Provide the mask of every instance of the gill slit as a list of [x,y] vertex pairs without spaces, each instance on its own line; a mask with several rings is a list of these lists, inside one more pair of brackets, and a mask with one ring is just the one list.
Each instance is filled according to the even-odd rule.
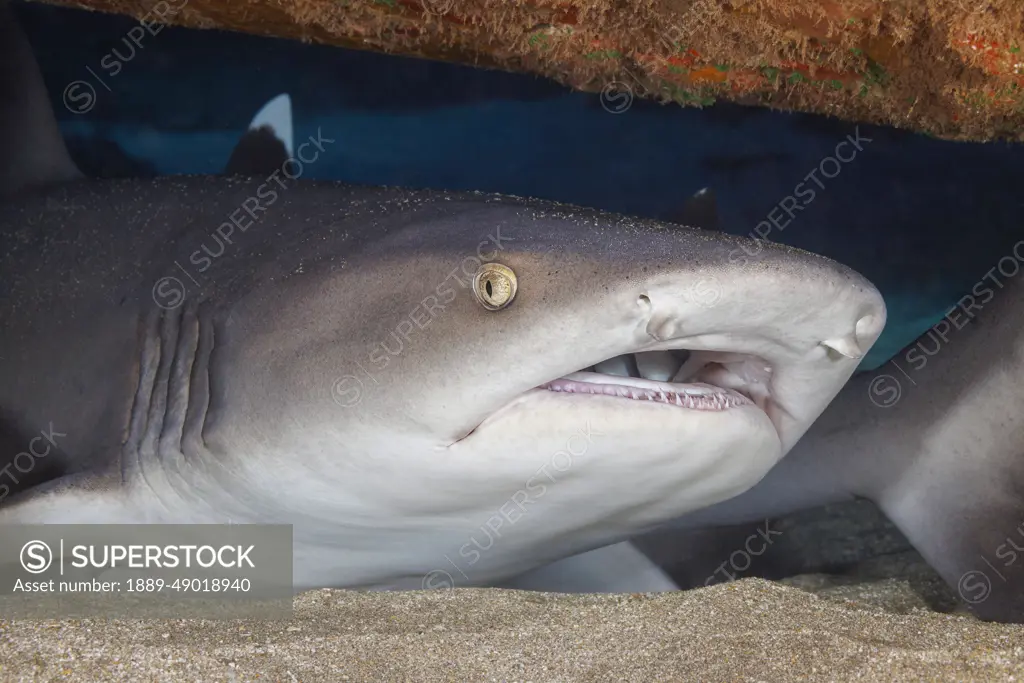
[[132,406],[128,434],[122,449],[122,482],[129,483],[137,476],[155,496],[166,487],[158,484],[166,483],[177,492],[184,491],[192,479],[192,470],[199,459],[197,455],[206,451],[201,437],[209,405],[209,360],[214,343],[214,330],[208,314],[190,301],[182,306],[171,310],[156,309],[148,312],[140,324],[140,342],[139,379]]

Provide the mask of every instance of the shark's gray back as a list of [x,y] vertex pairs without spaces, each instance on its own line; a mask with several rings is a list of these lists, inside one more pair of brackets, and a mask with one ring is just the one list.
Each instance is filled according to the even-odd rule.
[[[401,227],[403,208],[430,202],[413,192],[322,183],[278,189],[275,201],[253,220],[239,208],[265,184],[265,179],[193,177],[137,181],[79,181],[28,193],[0,202],[0,320],[5,332],[0,339],[0,427],[6,449],[16,454],[41,430],[51,428],[67,436],[58,440],[60,457],[73,456],[81,467],[106,458],[123,442],[138,372],[140,324],[147,312],[200,303],[220,317],[256,282],[286,278],[298,270],[345,268],[345,253]],[[232,215],[245,230],[232,225]]]

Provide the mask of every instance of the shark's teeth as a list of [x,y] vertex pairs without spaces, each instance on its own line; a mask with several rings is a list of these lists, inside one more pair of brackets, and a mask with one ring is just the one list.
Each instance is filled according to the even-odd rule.
[[[552,381],[540,386],[540,389],[562,393],[601,395],[662,403],[694,410],[720,411],[739,406],[754,405],[750,399],[732,390],[704,384],[673,384],[648,382],[644,384],[658,384],[662,386],[633,386],[622,383],[600,383],[575,379],[571,376]],[[575,373],[576,377],[584,373]]]

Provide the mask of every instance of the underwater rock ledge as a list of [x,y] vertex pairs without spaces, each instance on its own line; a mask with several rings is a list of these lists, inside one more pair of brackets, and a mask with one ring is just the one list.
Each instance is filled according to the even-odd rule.
[[958,0],[823,0],[812,5],[800,0],[372,0],[46,0],[54,4],[131,15],[144,22],[139,42],[155,40],[161,24],[226,29],[544,75],[579,90],[604,93],[610,111],[623,112],[634,95],[702,107],[721,99],[749,105],[833,115],[844,119],[890,125],[945,138],[971,140],[1024,139],[1024,3],[1014,0],[963,3]]

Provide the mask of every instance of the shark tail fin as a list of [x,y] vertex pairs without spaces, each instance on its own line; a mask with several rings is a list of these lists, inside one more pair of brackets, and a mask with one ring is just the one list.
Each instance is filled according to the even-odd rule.
[[979,449],[970,453],[962,453],[944,444],[925,452],[923,457],[902,476],[893,479],[872,496],[882,510],[979,619],[1019,624],[1024,618],[1024,453],[996,454]]
[[289,95],[285,93],[274,98],[262,107],[252,120],[247,130],[234,149],[224,171],[226,175],[245,175],[249,176],[268,174],[281,167],[293,153],[294,138],[291,101]]
[[[14,9],[4,0],[0,0],[0,156],[0,196],[8,196],[26,190],[76,179],[82,176],[68,154],[51,106],[47,91],[30,45],[18,22]],[[87,92],[79,90],[79,96],[88,96]]]
[[[951,443],[946,439],[917,435],[915,422],[929,419],[913,413],[922,403],[894,405],[900,394],[886,394],[877,374],[867,373],[854,377],[797,445],[766,477],[775,483],[767,490],[778,499],[800,500],[784,487],[790,480],[815,497],[803,497],[801,508],[807,503],[822,504],[855,497],[872,501],[977,617],[985,620],[1016,623],[1024,622],[1024,454],[1017,451],[1019,440],[974,437],[962,443]],[[1009,426],[992,427],[989,416],[979,415],[974,427],[979,435]],[[953,407],[933,406],[946,411],[946,420],[958,419]],[[955,386],[961,381],[954,376],[945,378]]]

